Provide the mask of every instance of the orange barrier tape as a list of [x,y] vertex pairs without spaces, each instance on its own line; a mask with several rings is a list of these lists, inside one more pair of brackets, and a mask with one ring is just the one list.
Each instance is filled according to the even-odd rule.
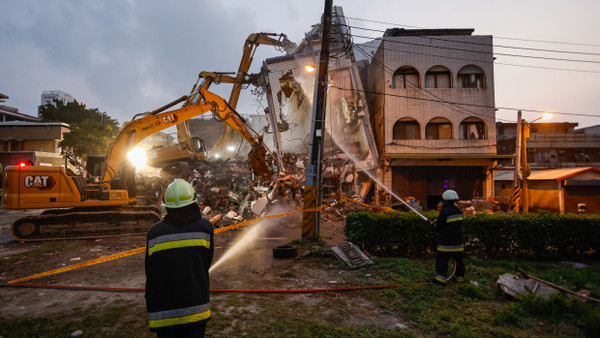
[[215,229],[214,232],[215,234],[223,232],[237,228],[256,222],[268,219],[285,216],[291,214],[303,212],[316,212],[321,210],[321,208],[313,208],[311,209],[297,210],[295,211],[278,214],[266,216],[251,220],[235,224],[221,228]]
[[340,200],[344,201],[344,200],[352,202],[363,206],[372,209],[380,209],[386,212],[393,212],[397,211],[392,208],[380,205],[371,205],[364,203],[358,201],[343,195],[341,197],[340,195]]
[[[56,269],[33,275],[8,282],[7,284],[14,284],[55,274],[101,263],[125,257],[140,253],[145,252],[146,246],[115,254],[72,265]],[[312,211],[316,212],[322,208],[314,208],[312,209],[300,210],[267,216],[221,228],[213,230],[215,234],[244,226],[261,220],[279,217],[295,213],[307,211],[308,212]]]
[[89,266],[108,261],[129,256],[143,252],[145,252],[145,246],[139,248],[115,254],[103,257],[80,263],[56,269],[33,275],[19,279],[8,282],[7,284],[14,284],[50,275],[72,270],[83,267]]

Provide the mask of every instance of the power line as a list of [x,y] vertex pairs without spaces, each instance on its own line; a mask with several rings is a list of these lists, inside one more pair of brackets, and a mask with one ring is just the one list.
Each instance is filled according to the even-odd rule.
[[[464,106],[476,107],[483,108],[491,108],[499,110],[505,110],[529,112],[542,113],[550,113],[558,115],[564,115],[585,117],[589,117],[600,118],[600,116],[596,115],[563,112],[543,110],[530,109],[522,108],[506,107],[496,106],[489,106],[480,104],[459,102],[440,100],[429,99],[396,94],[383,93],[364,90],[362,91],[371,94],[389,96],[403,98],[417,100],[451,104],[455,105]],[[339,87],[335,86],[330,86],[339,90],[352,91],[359,91],[358,89],[346,88]]]
[[[492,61],[468,58],[462,58],[449,56],[445,55],[426,53],[417,52],[413,51],[409,51],[387,47],[380,47],[370,46],[364,45],[365,48],[376,49],[381,48],[388,51],[395,51],[404,53],[430,56],[441,57],[449,59],[452,59],[484,63],[504,65],[519,67],[532,68],[554,70],[575,72],[590,73],[600,73],[600,71],[559,68],[537,66],[521,65],[505,63],[496,62]],[[355,37],[363,38],[365,37],[353,35]]]
[[[566,54],[585,55],[596,56],[600,56],[600,53],[585,52],[575,51],[571,51],[552,49],[547,49],[527,47],[502,45],[494,44],[493,47],[498,48],[525,50],[540,52],[561,53]],[[490,45],[484,43],[480,43],[472,41],[465,41],[446,39],[441,38],[432,36],[411,36],[416,38],[433,40],[465,44],[467,45],[484,46],[486,47]],[[383,33],[387,31],[366,28],[354,26],[346,25],[348,27],[363,30],[373,31]],[[445,48],[444,46],[439,48]],[[479,51],[473,51],[476,52],[481,52]]]
[[574,42],[568,42],[552,41],[542,40],[522,39],[518,38],[502,37],[494,37],[497,39],[514,40],[518,41],[537,42],[555,44],[575,45],[580,46],[596,47],[600,47],[600,45],[598,44],[576,43]]
[[[387,40],[383,38],[376,38],[376,40],[380,40],[392,43],[409,45],[448,50],[459,51],[492,55],[496,55],[512,57],[516,57],[536,59],[549,60],[557,61],[578,62],[585,63],[600,64],[600,61],[559,58],[539,56],[523,55],[517,54],[501,53],[497,53],[486,51],[482,51],[467,49],[450,47],[438,46],[429,45],[405,41],[393,40]],[[355,35],[352,36],[356,36],[355,37],[372,39],[374,38]],[[491,43],[489,46],[492,47]]]
[[[573,42],[556,41],[540,40],[530,39],[516,38],[508,37],[494,36],[495,39],[513,40],[518,41],[535,42],[555,44],[574,45],[581,46],[596,47],[600,47],[600,44],[579,43]],[[388,25],[392,25],[402,27],[422,29],[428,29],[425,27],[413,26],[387,22],[375,20],[366,19],[354,17],[345,16],[345,18],[353,20],[368,22]]]
[[[455,107],[451,105],[449,106],[444,103],[440,101],[439,103],[454,111],[462,114],[466,116],[477,116],[481,117],[485,119],[489,118],[489,116],[485,116],[464,107],[459,106]],[[367,54],[361,47],[354,45],[358,50],[370,59],[372,63],[375,63],[382,67],[382,69],[388,73],[388,74],[392,75],[394,71],[378,60],[376,60]],[[410,82],[414,87],[419,89],[428,95],[436,98],[441,100],[439,97],[425,89],[420,87],[416,84]]]
[[573,72],[590,73],[595,73],[600,74],[600,71],[583,70],[571,69],[560,68],[546,67],[537,66],[521,65],[504,63],[496,62],[493,64],[497,65],[501,65],[519,67],[531,68],[542,69],[550,70],[567,71]]

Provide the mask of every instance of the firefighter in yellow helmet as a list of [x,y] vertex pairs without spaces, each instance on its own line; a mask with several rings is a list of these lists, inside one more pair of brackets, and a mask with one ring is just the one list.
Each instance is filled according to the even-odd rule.
[[464,249],[462,236],[463,216],[461,209],[456,206],[455,202],[459,200],[458,194],[453,190],[446,190],[442,195],[445,204],[440,212],[438,219],[435,223],[435,227],[439,235],[436,256],[436,275],[432,281],[439,285],[445,285],[447,281],[448,271],[448,263],[450,259],[454,259],[456,263],[456,280],[463,283],[465,279],[465,268],[462,253]]
[[145,297],[150,330],[157,333],[157,337],[204,337],[207,322],[210,318],[209,295],[209,271],[214,253],[213,225],[210,221],[201,218],[201,214],[192,185],[183,179],[176,179],[167,187],[164,198],[167,212],[164,220],[154,225],[148,232],[145,261],[146,281]]

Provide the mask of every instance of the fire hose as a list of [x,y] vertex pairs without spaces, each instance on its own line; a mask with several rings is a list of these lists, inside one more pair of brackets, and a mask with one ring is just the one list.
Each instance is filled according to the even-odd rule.
[[[383,289],[399,287],[399,284],[390,284],[388,285],[360,286],[333,288],[303,289],[286,289],[280,290],[258,289],[211,289],[210,292],[215,293],[255,293],[270,294],[293,293],[308,293],[331,292],[339,292],[361,290],[366,290]],[[83,291],[114,292],[121,292],[140,293],[146,290],[142,288],[122,288],[102,287],[80,286],[51,285],[39,284],[13,284],[1,283],[0,287],[26,288],[45,289],[55,289],[60,290]],[[430,283],[416,283],[412,285],[427,285]]]

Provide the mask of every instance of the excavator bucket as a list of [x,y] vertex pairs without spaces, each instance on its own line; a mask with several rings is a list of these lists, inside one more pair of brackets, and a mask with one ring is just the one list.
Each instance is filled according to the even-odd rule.
[[253,170],[256,174],[262,178],[268,178],[272,177],[272,172],[267,163],[266,157],[267,151],[265,147],[261,144],[252,149],[249,154],[250,164]]

